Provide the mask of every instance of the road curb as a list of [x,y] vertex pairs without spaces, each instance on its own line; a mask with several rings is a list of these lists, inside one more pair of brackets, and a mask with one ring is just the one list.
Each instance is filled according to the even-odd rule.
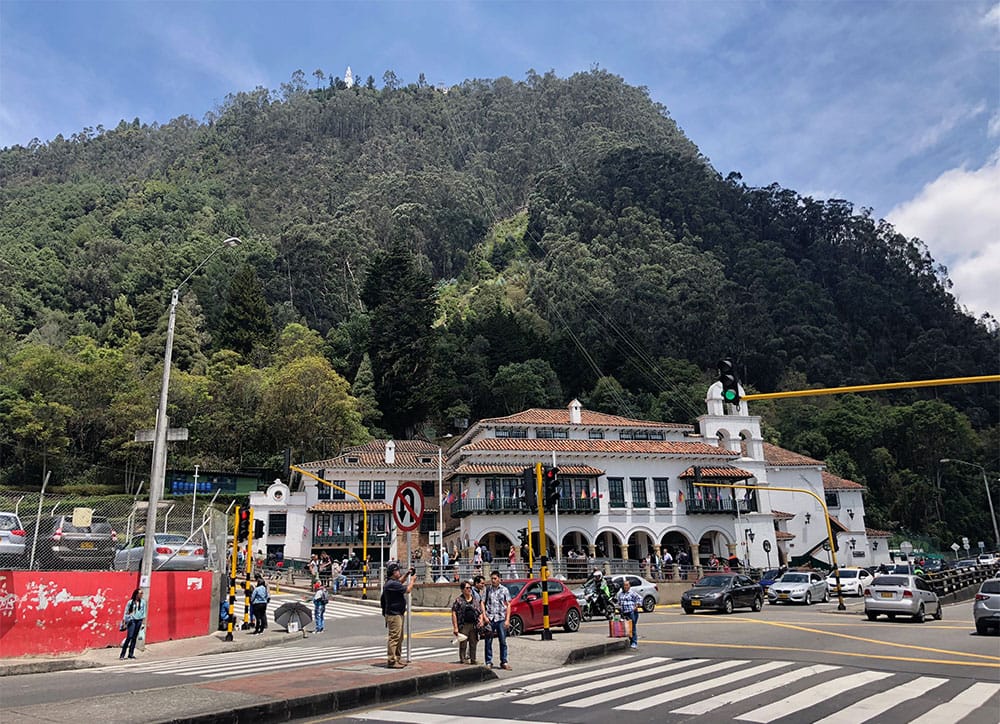
[[256,724],[260,722],[287,721],[291,719],[336,713],[363,707],[383,705],[408,697],[424,695],[464,685],[499,679],[494,672],[483,667],[474,667],[436,673],[342,690],[302,696],[260,704],[256,704],[224,712],[216,712],[163,720],[158,724]]
[[103,664],[82,659],[72,658],[70,659],[59,659],[23,662],[17,662],[6,664],[0,664],[0,678],[4,677],[33,674],[93,668],[100,668]]
[[628,639],[622,639],[610,642],[583,647],[571,650],[567,655],[562,665],[568,665],[578,663],[589,659],[607,656],[613,653],[618,653],[628,651]]

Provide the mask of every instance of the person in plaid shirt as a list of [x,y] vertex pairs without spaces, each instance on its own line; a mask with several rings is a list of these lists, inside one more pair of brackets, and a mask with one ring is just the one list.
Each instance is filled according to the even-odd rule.
[[623,617],[628,619],[632,622],[631,631],[631,635],[630,648],[637,649],[637,623],[642,600],[639,594],[631,590],[631,585],[627,577],[623,579],[622,588],[618,593],[616,597],[616,603]]
[[510,606],[511,600],[509,590],[500,584],[501,577],[499,572],[494,570],[491,574],[491,585],[487,587],[483,595],[483,600],[487,622],[493,630],[494,636],[485,639],[485,662],[486,666],[492,666],[492,642],[494,637],[498,639],[500,660],[500,669],[511,670],[508,660],[507,634],[510,624]]

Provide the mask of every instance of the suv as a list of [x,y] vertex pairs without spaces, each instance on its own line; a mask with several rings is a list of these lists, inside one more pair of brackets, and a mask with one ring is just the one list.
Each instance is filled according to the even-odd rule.
[[977,561],[979,565],[992,565],[997,564],[1000,560],[995,553],[982,553],[977,556]]
[[973,606],[973,615],[977,633],[984,636],[991,626],[1000,634],[1000,578],[992,578],[983,582],[980,589],[976,595]]
[[18,559],[25,554],[27,533],[16,514],[12,512],[0,512],[0,558],[7,558]]
[[64,515],[58,515],[44,522],[39,531],[37,560],[41,568],[95,569],[110,570],[117,546],[117,534],[106,517],[93,515],[89,526],[74,527],[72,512]]

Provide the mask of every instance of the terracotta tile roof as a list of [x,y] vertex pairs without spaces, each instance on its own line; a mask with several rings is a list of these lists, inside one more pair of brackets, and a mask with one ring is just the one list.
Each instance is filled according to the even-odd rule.
[[823,486],[825,490],[835,490],[864,489],[864,486],[856,482],[841,478],[823,470],[822,475]]
[[[433,454],[436,458],[439,446],[426,440],[414,439],[401,439],[394,440],[396,453],[405,452],[424,453]],[[382,439],[376,439],[362,445],[350,447],[344,450],[345,453],[358,452],[367,452],[384,453],[385,445],[388,440]]]
[[829,516],[830,526],[833,531],[846,532],[850,532],[849,528],[846,527],[843,523],[833,516]]
[[[508,475],[520,477],[525,466],[498,464],[462,464],[453,473],[457,475],[480,475],[489,474]],[[576,466],[569,465],[565,466],[559,465],[560,476],[575,476],[598,477],[604,474],[603,470],[584,465]]]
[[772,509],[772,514],[776,520],[786,520],[793,519],[796,515],[791,513]]
[[[360,512],[362,509],[361,505],[356,501],[321,501],[308,508],[308,512]],[[368,512],[377,511],[387,511],[391,510],[391,504],[380,501],[371,501],[367,503]]]
[[775,531],[775,536],[776,540],[791,540],[795,538],[795,535],[784,531]]
[[[542,409],[534,408],[503,417],[481,419],[478,424],[485,425],[505,425],[509,424],[530,425],[570,425],[569,409]],[[693,426],[687,424],[669,423],[635,419],[586,410],[581,411],[581,419],[580,426],[607,426],[624,427],[667,428],[673,430],[693,430]]]
[[[299,466],[306,470],[314,471],[330,468],[384,469],[419,468],[436,470],[438,465],[437,448],[433,448],[433,454],[429,451],[414,452],[402,451],[397,447],[393,464],[387,465],[385,461],[384,446],[376,452],[356,451],[346,451],[340,456],[325,460],[304,463]],[[442,456],[442,465],[447,465],[447,456]]]
[[824,466],[822,461],[816,460],[769,443],[763,443],[764,458],[766,463],[773,466]]
[[545,439],[498,438],[483,438],[464,446],[463,451],[503,451],[589,453],[664,454],[736,458],[739,454],[702,442],[674,441],[625,441],[603,440]]
[[[701,473],[702,477],[707,479],[716,478],[720,478],[736,480],[742,480],[754,477],[753,473],[734,467],[709,467],[701,466]],[[692,465],[677,477],[683,479],[692,479],[696,476]]]
[[876,529],[866,528],[866,535],[870,538],[888,538],[892,535],[889,531],[885,531]]

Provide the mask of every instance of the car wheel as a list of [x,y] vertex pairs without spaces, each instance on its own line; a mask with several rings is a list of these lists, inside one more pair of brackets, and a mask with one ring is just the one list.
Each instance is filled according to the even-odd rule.
[[977,634],[985,636],[988,635],[988,628],[985,623],[986,622],[980,621],[976,621],[976,628]]
[[866,612],[866,615],[869,621],[874,621],[877,619],[878,615],[876,612]]
[[723,610],[725,614],[733,614],[734,607],[732,599],[727,597],[724,601],[723,606]]
[[581,611],[581,617],[583,621],[588,622],[592,621],[592,614],[591,610],[589,606],[585,605]]
[[759,596],[754,599],[751,609],[755,612],[759,612],[763,606],[763,599]]
[[812,604],[812,598],[811,593],[807,591],[804,598],[804,605],[808,606]]
[[827,590],[824,590],[821,602],[826,603],[829,601],[829,594]]
[[916,613],[912,618],[914,622],[919,623],[923,623],[925,619],[925,608],[923,603],[921,603]]
[[682,606],[683,610],[685,614],[689,615],[693,613],[693,609],[692,608],[687,606]]
[[564,623],[564,629],[568,632],[577,632],[579,629],[581,620],[579,610],[572,608],[567,611],[566,619]]
[[643,600],[642,605],[644,612],[650,613],[655,610],[656,602],[655,598],[651,595],[647,595]]
[[939,600],[936,612],[933,618],[938,621],[941,621],[943,618],[943,608]]
[[515,615],[510,617],[510,623],[509,636],[520,636],[524,632],[523,621],[520,616]]

